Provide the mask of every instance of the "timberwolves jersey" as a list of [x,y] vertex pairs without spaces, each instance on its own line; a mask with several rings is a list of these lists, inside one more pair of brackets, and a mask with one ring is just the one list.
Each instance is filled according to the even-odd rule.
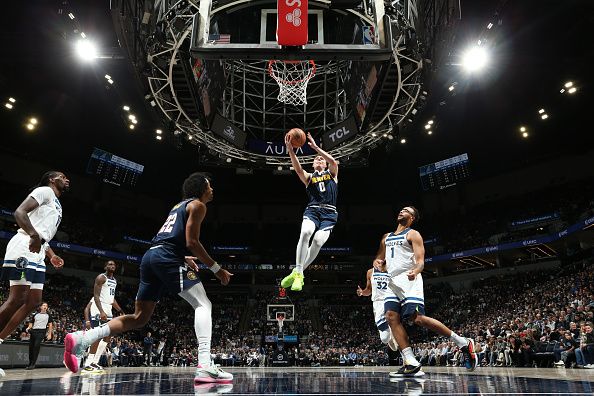
[[391,293],[390,289],[388,288],[388,284],[390,280],[390,276],[387,272],[383,272],[377,271],[374,267],[371,277],[372,292],[371,297],[372,301],[381,301],[383,302],[386,296]]
[[[100,294],[100,302],[103,310],[109,318],[112,314],[112,305],[115,298],[115,292],[117,285],[116,277],[110,278],[104,273],[103,275],[106,279],[102,286]],[[95,303],[94,297],[91,300],[91,317],[95,317],[99,315],[99,311]]]
[[334,178],[328,170],[321,171],[323,172],[314,171],[311,175],[310,181],[306,188],[306,190],[308,197],[308,206],[325,206],[336,210],[337,192],[337,183]]
[[387,271],[392,277],[399,274],[410,270],[415,266],[414,253],[411,243],[406,239],[406,235],[411,229],[407,227],[406,229],[397,234],[393,233],[389,233],[385,240],[385,245],[386,249],[385,256]]
[[185,232],[187,219],[186,205],[194,199],[188,199],[179,203],[172,208],[165,222],[152,241],[152,246],[163,246],[176,257],[187,255]]

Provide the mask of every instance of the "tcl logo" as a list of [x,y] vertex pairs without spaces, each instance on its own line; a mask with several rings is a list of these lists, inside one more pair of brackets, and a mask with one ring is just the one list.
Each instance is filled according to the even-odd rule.
[[349,135],[351,131],[344,126],[343,126],[336,131],[330,134],[329,137],[332,141],[333,142],[337,141],[336,140],[336,139],[340,139]]

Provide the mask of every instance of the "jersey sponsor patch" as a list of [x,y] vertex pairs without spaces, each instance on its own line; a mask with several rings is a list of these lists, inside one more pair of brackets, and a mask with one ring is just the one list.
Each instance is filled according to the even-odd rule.
[[187,278],[190,280],[196,280],[197,278],[197,276],[195,272],[193,271],[188,271],[187,274]]

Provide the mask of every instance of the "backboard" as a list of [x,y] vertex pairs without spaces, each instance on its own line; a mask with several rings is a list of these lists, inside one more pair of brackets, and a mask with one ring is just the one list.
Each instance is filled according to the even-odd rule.
[[295,310],[293,304],[268,304],[267,307],[267,321],[277,321],[277,313],[283,312],[285,313],[284,320],[291,322],[295,320]]

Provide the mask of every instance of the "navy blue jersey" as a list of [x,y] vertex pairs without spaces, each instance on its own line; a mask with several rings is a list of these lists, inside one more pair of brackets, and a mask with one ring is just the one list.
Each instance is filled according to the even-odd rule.
[[306,188],[309,202],[308,201],[308,206],[317,205],[327,205],[336,208],[337,196],[337,183],[334,178],[328,170],[321,171],[323,172],[314,171],[311,175],[310,181]]
[[162,245],[168,247],[170,251],[174,252],[179,255],[186,255],[187,252],[185,235],[187,219],[186,205],[194,199],[188,199],[176,204],[171,210],[165,222],[152,241],[152,246]]

